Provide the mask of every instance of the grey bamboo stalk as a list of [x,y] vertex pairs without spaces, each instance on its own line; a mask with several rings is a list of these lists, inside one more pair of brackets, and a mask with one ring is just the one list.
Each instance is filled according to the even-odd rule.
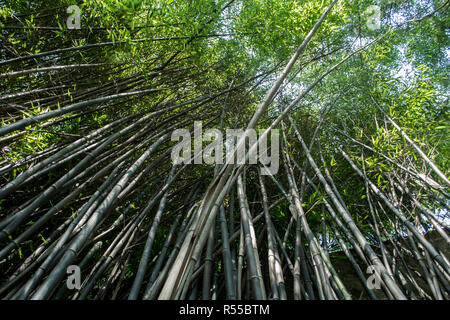
[[[322,248],[319,244],[316,238],[310,229],[305,217],[303,209],[299,199],[298,190],[293,178],[293,171],[290,162],[289,154],[284,148],[282,155],[285,160],[284,162],[288,179],[290,185],[293,202],[292,206],[301,222],[304,232],[310,245],[314,261],[316,262],[321,273],[324,268],[322,260],[332,275],[334,280],[344,296],[348,300],[352,299],[332,265],[329,259]],[[282,130],[284,140],[286,141],[284,130]],[[299,135],[298,130],[297,132],[294,126],[295,133]],[[282,128],[284,129],[284,124],[282,124]],[[328,287],[328,283],[326,283],[326,288]],[[310,154],[308,150],[307,155]]]
[[249,278],[251,282],[255,299],[260,300],[264,299],[263,291],[260,280],[260,274],[258,273],[256,256],[255,249],[253,243],[253,239],[248,220],[249,220],[247,209],[245,202],[245,196],[244,194],[242,177],[240,176],[238,177],[237,186],[238,196],[240,205],[242,224],[243,229],[246,252],[249,274]]
[[225,209],[223,204],[220,209],[220,214],[219,219],[221,230],[223,250],[223,255],[224,269],[226,292],[226,296],[228,300],[236,300],[235,289],[235,284],[233,280],[233,271],[231,253],[229,244],[229,240],[226,220]]
[[62,258],[46,280],[41,285],[36,291],[31,298],[34,299],[43,299],[48,296],[53,288],[60,280],[66,271],[67,266],[72,262],[76,255],[76,254],[92,233],[98,226],[97,224],[102,218],[113,201],[116,195],[120,193],[126,183],[136,171],[157,147],[168,138],[167,134],[160,138],[145,152],[135,162],[126,172],[121,179],[108,195],[107,199],[101,204],[99,206],[88,221],[78,237],[71,242],[69,249],[65,253]]
[[367,181],[372,190],[389,208],[402,222],[414,235],[420,242],[428,251],[431,255],[433,259],[437,261],[448,273],[450,269],[449,266],[442,257],[436,250],[417,230],[404,216],[384,195],[360,170],[353,162],[348,155],[340,148],[340,152],[358,174],[363,180]]
[[[289,62],[282,73],[264,99],[262,103],[251,119],[248,128],[253,128],[260,118],[271,102],[274,96],[289,72],[300,55],[304,50],[311,39],[336,2],[335,0],[326,10],[306,37],[295,54],[294,55]],[[213,181],[205,194],[204,203],[201,207],[202,209],[201,216],[202,220],[207,218],[205,216],[210,217],[216,215],[211,212],[211,206],[213,206],[220,195],[220,192],[226,184],[226,183],[234,166],[235,165],[225,164],[221,172]],[[179,261],[173,270],[173,274],[179,274],[184,261],[188,260],[191,251],[181,250],[180,253]],[[174,283],[174,279],[168,279],[168,283],[163,290],[161,298],[168,298],[170,295],[174,285],[178,285],[176,280]],[[202,229],[205,224],[204,222],[200,222],[199,226]],[[242,138],[238,143],[238,147],[243,143]],[[191,237],[187,237],[186,240],[186,246]]]
[[212,270],[214,262],[212,256],[214,247],[215,237],[215,229],[214,231],[215,221],[209,233],[206,249],[205,264],[203,275],[202,290],[202,300],[210,300],[211,282]]
[[[149,231],[147,240],[141,258],[138,270],[129,295],[129,300],[136,300],[138,296],[139,292],[146,270],[151,251],[152,246],[155,238],[157,229],[159,225],[160,220],[165,208],[167,202],[168,188],[162,198],[156,214],[153,220],[153,222]],[[172,184],[177,165],[173,165],[171,170],[166,184]]]
[[168,272],[173,264],[180,249],[183,238],[184,238],[189,230],[190,225],[194,222],[195,218],[196,217],[191,214],[197,210],[199,206],[195,205],[191,207],[187,215],[188,220],[187,220],[185,225],[182,226],[183,229],[178,234],[176,239],[174,248],[170,255],[168,260],[166,264],[163,269],[154,282],[151,287],[147,287],[144,296],[144,300],[151,300],[155,299],[160,289],[163,285]]
[[382,276],[389,288],[396,297],[398,299],[404,300],[406,298],[397,285],[387,272],[384,266],[376,255],[372,248],[371,248],[351,217],[344,208],[341,203],[337,198],[329,185],[318,168],[297,129],[290,116],[288,118],[298,139],[299,140],[311,166],[314,170],[324,186],[327,193],[344,220],[355,235],[362,248],[365,250],[373,264],[377,266]]
[[280,263],[278,254],[276,248],[273,232],[272,225],[269,213],[267,202],[267,195],[264,183],[264,180],[259,169],[259,181],[261,189],[263,204],[264,216],[265,216],[267,232],[268,248],[268,261],[270,281],[271,282],[273,299],[277,299],[286,300],[287,298],[284,282],[282,269]]
[[47,269],[53,264],[59,254],[60,255],[64,246],[79,222],[80,222],[85,215],[90,213],[88,209],[93,208],[94,210],[97,204],[96,202],[97,198],[101,193],[106,192],[110,192],[111,184],[113,182],[117,182],[117,178],[116,173],[119,172],[123,164],[119,165],[105,181],[96,193],[91,199],[85,206],[81,208],[80,212],[72,222],[63,235],[61,236],[52,252],[46,259],[39,269],[33,276],[25,285],[21,295],[20,294],[21,299],[26,299],[28,296],[37,285],[38,281],[44,276],[44,273],[48,271]]

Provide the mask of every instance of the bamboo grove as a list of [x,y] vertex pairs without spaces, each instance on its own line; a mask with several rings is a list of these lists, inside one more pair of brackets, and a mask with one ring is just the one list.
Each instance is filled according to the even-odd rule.
[[[0,149],[0,295],[2,299],[142,300],[165,299],[288,299],[313,300],[388,299],[450,299],[449,220],[448,57],[448,1],[305,1],[295,0],[237,1],[190,1],[150,0],[20,1],[0,1]],[[195,121],[202,121],[204,129],[259,129],[267,139],[272,129],[279,129],[279,172],[264,176],[265,166],[246,164],[175,164],[171,159],[173,130],[184,128],[193,131]],[[68,5],[81,7],[81,28],[69,30],[66,25]],[[75,265],[81,269],[81,286],[70,290],[66,283],[68,267]],[[369,29],[370,6],[379,4],[381,26]],[[256,145],[247,144],[247,157]]]

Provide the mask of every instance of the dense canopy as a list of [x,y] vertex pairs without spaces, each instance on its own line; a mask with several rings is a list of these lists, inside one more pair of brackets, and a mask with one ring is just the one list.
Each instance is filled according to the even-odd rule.
[[[449,228],[449,84],[450,32],[447,0],[324,0],[124,0],[44,1],[0,0],[0,299],[299,299],[306,300],[377,299],[450,299]],[[267,163],[237,163],[223,154],[227,129],[256,129],[258,141],[243,136],[234,142],[247,150],[245,161],[263,138],[269,143],[270,158],[279,160],[278,170],[269,175]],[[186,162],[174,162],[174,131],[196,136],[199,123],[204,131],[224,133],[192,140],[183,152]],[[207,154],[220,155],[221,161],[207,161]],[[70,276],[74,269],[80,270],[81,280]]]

